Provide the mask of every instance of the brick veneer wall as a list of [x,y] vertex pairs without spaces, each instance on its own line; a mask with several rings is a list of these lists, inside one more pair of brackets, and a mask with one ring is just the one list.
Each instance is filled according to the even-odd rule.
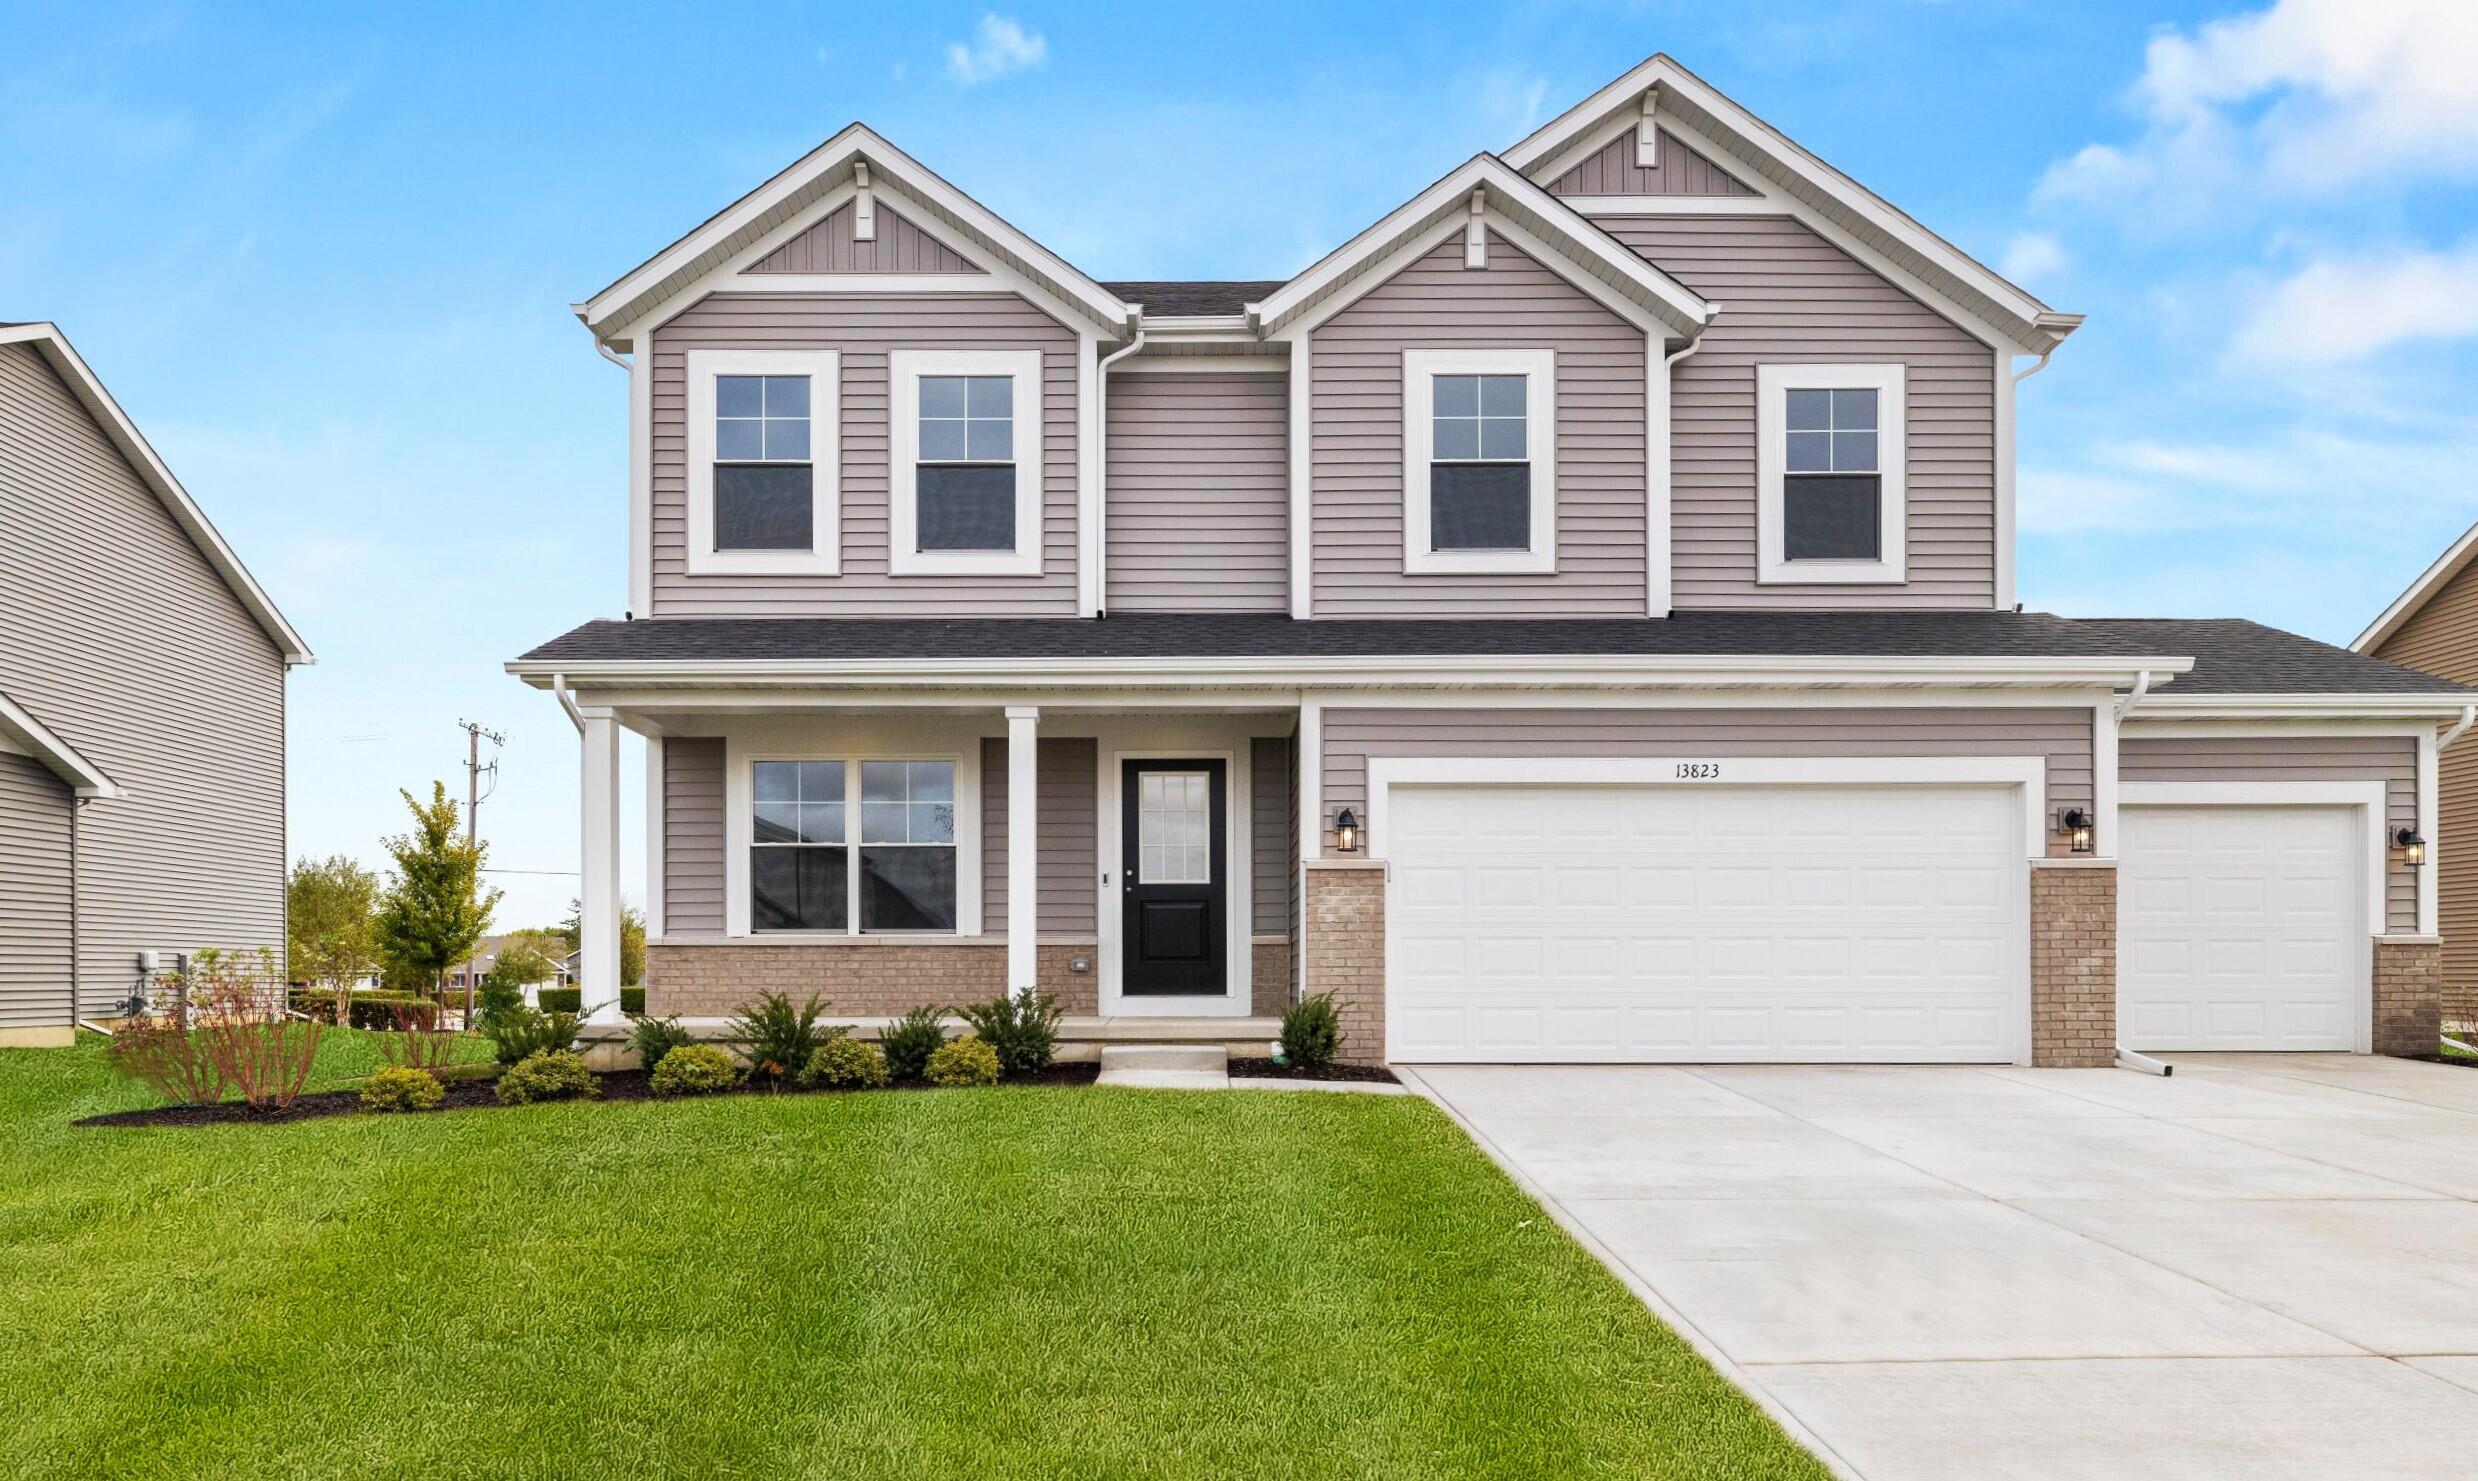
[[[797,1000],[820,994],[834,1013],[853,1016],[892,1016],[922,1005],[949,1005],[991,998],[1004,991],[1006,952],[1004,941],[885,944],[794,943],[652,943],[648,949],[648,1012],[655,1015],[715,1016],[732,1014],[761,992],[781,991]],[[1069,959],[1096,955],[1093,944],[1041,944],[1038,949],[1038,983],[1071,1015],[1097,1013],[1097,972],[1071,973]]]
[[2440,940],[2432,937],[2378,937],[2373,939],[2373,1052],[2396,1056],[2430,1056],[2437,1053],[2441,1021],[2443,960]]
[[2030,886],[2032,1063],[2050,1067],[2092,1067],[2113,1065],[2116,1042],[2117,872],[2113,864],[2033,864]]
[[1384,869],[1365,865],[1341,866],[1311,862],[1306,868],[1306,896],[1303,913],[1306,992],[1330,994],[1340,1017],[1344,1040],[1341,1057],[1347,1062],[1376,1064],[1385,1059]]

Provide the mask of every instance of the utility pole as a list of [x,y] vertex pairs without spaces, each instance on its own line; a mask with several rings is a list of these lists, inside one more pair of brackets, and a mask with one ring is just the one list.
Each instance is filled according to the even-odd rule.
[[[495,792],[498,767],[497,753],[505,744],[504,734],[486,729],[478,722],[459,720],[458,725],[468,736],[468,806],[466,814],[467,843],[470,848],[476,844],[478,836],[478,808],[489,794],[480,789],[485,773],[491,778],[491,791]],[[466,965],[463,1019],[467,1031],[473,1027],[476,960],[469,955]],[[479,757],[479,746],[485,738],[493,744],[494,756],[486,766]]]

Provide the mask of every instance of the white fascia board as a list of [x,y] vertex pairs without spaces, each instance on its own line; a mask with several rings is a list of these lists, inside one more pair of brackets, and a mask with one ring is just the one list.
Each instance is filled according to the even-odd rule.
[[2473,524],[2349,645],[2353,651],[2369,655],[2421,609],[2434,593],[2463,569],[2478,552],[2478,524]]
[[[1601,232],[1572,209],[1495,156],[1482,153],[1462,165],[1246,310],[1260,333],[1270,336],[1288,328],[1314,305],[1325,318],[1339,306],[1321,303],[1330,294],[1346,294],[1345,303],[1381,284],[1385,277],[1366,269],[1448,218],[1458,230],[1472,190],[1486,190],[1488,208],[1527,220],[1534,239],[1546,229],[1562,239],[1549,244],[1553,253],[1594,263],[1600,270],[1594,274],[1653,312],[1682,338],[1693,338],[1712,314],[1708,303],[1684,285]],[[1509,224],[1500,218],[1489,223],[1493,229]]]
[[2458,718],[2478,695],[2445,693],[2425,694],[2180,694],[2156,689],[2145,697],[2138,719],[2128,719],[2128,727],[2138,726],[2140,719],[2176,717],[2281,718]]
[[0,327],[0,343],[30,343],[63,379],[139,477],[163,503],[274,644],[288,667],[313,664],[316,658],[238,557],[61,331],[49,322],[37,322]]
[[0,693],[0,736],[14,742],[12,747],[41,762],[81,797],[114,798],[125,795],[111,778],[6,695]]

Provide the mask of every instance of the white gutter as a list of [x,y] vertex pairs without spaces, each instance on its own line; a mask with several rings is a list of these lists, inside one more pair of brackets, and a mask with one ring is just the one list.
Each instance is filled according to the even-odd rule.
[[2139,673],[2134,688],[2117,704],[2116,717],[2120,724],[2137,706],[2148,693],[2153,676],[2148,669]]
[[[1700,334],[1677,351],[1667,356],[1664,361],[1664,369],[1674,368],[1680,362],[1696,353],[1701,348],[1702,338]],[[1702,327],[1707,332],[1726,305],[1719,302],[1708,302],[1706,319]]]
[[2273,719],[2279,718],[2456,719],[2467,709],[2467,701],[2457,694],[2201,694],[2179,694],[2173,690],[2150,696],[2144,711],[2147,720],[2173,717]]
[[564,673],[553,673],[551,677],[551,689],[580,735],[584,734],[586,729],[585,720],[567,688]]
[[1096,477],[1101,486],[1094,492],[1095,528],[1093,544],[1096,615],[1105,614],[1107,607],[1106,583],[1107,481],[1107,424],[1108,374],[1114,364],[1138,351],[1146,342],[1147,332],[1141,325],[1139,308],[1139,323],[1129,343],[1100,360],[1095,381],[1095,426]]
[[2438,740],[2436,749],[2439,754],[2464,736],[2478,720],[2478,704],[2464,706],[2460,719]]

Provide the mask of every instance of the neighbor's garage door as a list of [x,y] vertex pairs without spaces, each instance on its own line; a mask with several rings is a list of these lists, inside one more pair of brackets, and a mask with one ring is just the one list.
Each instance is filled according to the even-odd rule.
[[2342,807],[2125,807],[2121,813],[2119,1038],[2129,1048],[2168,1050],[2346,1050],[2355,1046],[2364,984],[2362,959],[2370,950],[2364,924],[2359,809]]
[[1832,1061],[2010,1061],[2024,1015],[2025,895],[2019,792],[2003,788],[1396,786],[1389,797],[1389,1050],[1403,1062]]

